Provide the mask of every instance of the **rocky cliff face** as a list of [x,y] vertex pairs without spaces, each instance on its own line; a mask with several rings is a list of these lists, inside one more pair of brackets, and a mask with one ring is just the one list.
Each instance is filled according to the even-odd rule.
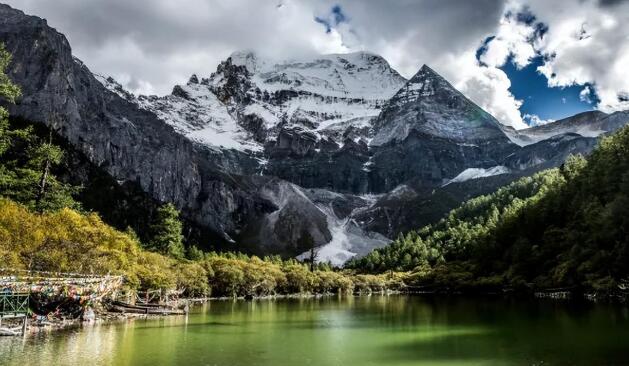
[[[275,210],[276,205],[257,194],[258,186],[264,183],[245,179],[239,174],[252,158],[245,154],[228,150],[209,150],[178,133],[154,113],[143,109],[105,88],[80,61],[72,57],[70,46],[64,36],[48,26],[44,20],[24,14],[5,5],[0,5],[0,39],[14,56],[8,74],[22,89],[23,98],[15,105],[9,106],[11,114],[30,120],[43,122],[63,136],[93,162],[105,170],[120,182],[133,181],[154,198],[163,202],[174,202],[188,218],[208,227],[228,241]],[[282,248],[283,242],[269,242]]]
[[518,131],[503,126],[426,65],[408,82],[378,56],[364,52],[345,55],[328,55],[306,60],[272,61],[251,52],[236,52],[207,77],[192,76],[186,84],[175,86],[169,96],[134,96],[111,78],[93,75],[79,60],[73,58],[67,40],[42,20],[0,4],[0,37],[14,57],[9,69],[11,78],[22,87],[24,97],[10,110],[14,115],[47,124],[119,182],[134,182],[156,200],[174,202],[187,218],[212,231],[238,249],[263,254],[299,255],[314,244],[320,248],[319,258],[339,264],[353,256],[383,245],[400,232],[435,220],[465,199],[490,191],[520,176],[561,164],[569,153],[589,153],[596,142],[596,136],[615,130],[629,121],[628,113],[605,114],[592,112],[550,125]]

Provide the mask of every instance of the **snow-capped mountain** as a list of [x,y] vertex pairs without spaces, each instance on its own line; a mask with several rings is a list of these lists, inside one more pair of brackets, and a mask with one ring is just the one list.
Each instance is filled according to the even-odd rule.
[[[497,184],[543,168],[559,165],[571,153],[587,153],[594,145],[596,136],[618,129],[629,120],[625,114],[607,115],[601,112],[589,112],[547,125],[517,131],[501,124],[491,115],[472,102],[426,64],[407,82],[380,57],[364,52],[345,55],[328,55],[306,60],[271,61],[251,52],[237,52],[220,64],[210,77],[200,79],[194,74],[186,85],[175,86],[171,95],[134,97],[111,79],[100,78],[103,85],[142,108],[151,111],[190,139],[212,148],[233,149],[257,156],[261,163],[260,174],[286,179],[294,184],[273,184],[261,192],[264,197],[277,205],[278,209],[266,218],[254,236],[264,236],[271,242],[296,242],[295,232],[306,230],[321,244],[319,258],[337,264],[385,243],[409,222],[418,227],[427,219],[419,213],[418,220],[409,219],[408,201],[425,206],[430,218],[435,210],[442,212],[441,204],[430,200],[431,195],[445,194],[456,202],[466,196],[457,187],[475,187],[474,192],[483,193]],[[307,216],[317,225],[302,223],[289,229],[277,227],[279,216]],[[282,191],[281,197],[267,192]],[[399,215],[397,223],[390,218]]]
[[356,137],[366,138],[371,119],[378,115],[382,106],[406,81],[382,57],[365,52],[327,55],[309,59],[274,61],[262,57],[251,51],[241,51],[234,53],[217,67],[217,71],[207,78],[200,79],[194,74],[186,85],[176,85],[171,94],[163,97],[151,96],[133,96],[111,78],[98,77],[104,86],[141,107],[154,113],[184,135],[207,146],[255,152],[262,151],[265,143],[276,141],[281,130],[297,129],[311,134],[317,140],[325,138],[343,145],[343,133],[350,126],[357,131]]
[[222,148],[256,152],[262,150],[262,145],[251,138],[251,133],[238,124],[237,119],[232,117],[226,105],[219,101],[215,94],[211,92],[207,85],[200,85],[193,74],[187,85],[175,87],[172,94],[162,97],[141,95],[137,97],[125,90],[121,85],[111,78],[105,78],[99,75],[95,75],[100,82],[110,90],[115,92],[122,97],[136,104],[141,108],[155,113],[158,117],[172,126],[178,132],[195,141],[210,147]]
[[611,114],[607,114],[600,111],[588,111],[550,123],[521,130],[505,129],[505,131],[512,141],[521,146],[525,146],[566,134],[573,134],[585,137],[590,137],[594,138],[607,133],[615,131],[625,125],[629,117],[629,112],[625,111],[615,112]]
[[425,64],[388,102],[375,123],[377,131],[371,145],[383,145],[392,141],[402,141],[407,138],[411,130],[440,138],[448,139],[456,142],[473,144],[494,142],[499,139],[504,143],[508,140],[502,131],[500,123],[491,115],[472,102],[456,89],[446,80]]
[[561,164],[570,153],[588,153],[596,143],[596,136],[614,131],[629,122],[629,113],[589,113],[550,125],[519,131],[500,125],[494,118],[464,96],[426,65],[409,82],[403,78],[381,57],[365,52],[342,55],[328,55],[298,60],[271,60],[250,52],[236,52],[207,77],[192,76],[186,84],[175,86],[169,96],[134,96],[112,79],[92,74],[87,66],[72,56],[69,41],[41,19],[0,4],[0,36],[13,58],[7,73],[22,88],[23,98],[9,109],[12,115],[49,125],[116,182],[132,185],[157,202],[173,202],[185,218],[209,233],[230,249],[265,254],[299,255],[314,245],[320,250],[319,259],[339,263],[383,245],[402,232],[431,223],[464,200],[488,192],[523,175]]

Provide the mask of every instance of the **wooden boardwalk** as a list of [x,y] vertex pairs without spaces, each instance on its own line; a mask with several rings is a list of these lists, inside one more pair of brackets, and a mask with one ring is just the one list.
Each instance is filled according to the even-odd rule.
[[[103,297],[114,295],[120,288],[123,283],[123,276],[105,276],[73,273],[22,270],[14,269],[0,268],[0,335],[17,335],[24,334],[26,329],[31,310],[30,301],[31,295],[40,294],[70,297],[74,299],[88,299],[92,301],[100,301]],[[2,325],[3,319],[17,319],[22,319],[22,326],[10,328]]]

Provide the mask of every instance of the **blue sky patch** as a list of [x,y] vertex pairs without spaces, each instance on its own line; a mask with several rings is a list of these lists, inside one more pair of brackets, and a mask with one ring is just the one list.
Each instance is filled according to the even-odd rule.
[[[558,120],[575,114],[593,109],[598,102],[593,86],[588,84],[563,87],[549,87],[547,78],[536,69],[546,61],[542,55],[538,55],[526,66],[519,69],[513,61],[513,56],[509,57],[505,64],[499,68],[505,72],[511,83],[511,87],[509,89],[515,98],[522,101],[520,111],[526,123],[531,124],[536,117],[542,120]],[[529,42],[533,42],[543,37],[549,29],[546,24],[537,21],[536,17],[527,7],[522,10],[517,13],[507,13],[505,16],[534,28],[534,32]],[[491,36],[484,40],[476,53],[476,59],[481,66],[487,66],[481,61],[481,57],[486,51],[495,36]],[[580,93],[587,87],[590,93],[585,99]],[[545,57],[553,58],[553,54]]]
[[[507,75],[511,82],[510,90],[516,99],[522,100],[523,103],[520,109],[522,115],[535,115],[544,120],[552,119],[557,120],[585,111],[592,110],[597,102],[596,95],[591,95],[589,101],[581,99],[580,94],[586,86],[594,93],[594,88],[590,85],[577,85],[566,87],[549,87],[547,78],[536,70],[544,61],[542,57],[538,55],[529,65],[519,70],[514,63],[509,59],[501,68]],[[530,120],[525,122],[530,124]]]
[[314,20],[318,23],[322,24],[325,28],[326,33],[330,33],[332,29],[342,23],[348,23],[349,19],[345,13],[340,5],[335,5],[330,9],[329,13],[324,16],[315,16]]

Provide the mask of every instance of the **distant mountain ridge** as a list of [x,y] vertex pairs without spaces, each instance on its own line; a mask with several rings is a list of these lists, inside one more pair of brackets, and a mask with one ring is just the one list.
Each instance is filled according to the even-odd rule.
[[629,121],[629,114],[622,112],[609,115],[593,112],[552,125],[517,131],[499,124],[497,120],[462,94],[426,65],[409,81],[402,78],[382,57],[365,52],[343,55],[326,55],[303,60],[271,61],[250,52],[236,52],[207,77],[191,76],[187,84],[175,86],[170,96],[133,96],[112,78],[93,75],[85,65],[73,57],[67,40],[38,17],[28,16],[5,5],[0,5],[0,39],[14,56],[8,74],[22,87],[24,98],[9,109],[14,115],[49,125],[119,182],[134,181],[155,200],[174,202],[183,215],[239,249],[260,254],[298,255],[314,244],[321,250],[320,259],[338,264],[387,243],[400,232],[432,222],[466,198],[488,192],[523,175],[561,164],[570,153],[588,153],[596,143],[596,136],[613,131]]
[[221,63],[210,77],[200,79],[193,74],[186,85],[175,85],[172,94],[163,97],[151,96],[134,96],[111,78],[98,77],[106,87],[143,108],[154,112],[172,126],[192,139],[210,146],[242,150],[261,151],[266,142],[277,140],[280,129],[301,128],[311,133],[318,139],[327,139],[342,146],[343,140],[338,132],[351,125],[360,128],[366,126],[368,120],[377,116],[382,105],[406,82],[382,57],[364,52],[340,55],[324,55],[313,59],[274,61],[263,58],[251,51],[238,51]]

